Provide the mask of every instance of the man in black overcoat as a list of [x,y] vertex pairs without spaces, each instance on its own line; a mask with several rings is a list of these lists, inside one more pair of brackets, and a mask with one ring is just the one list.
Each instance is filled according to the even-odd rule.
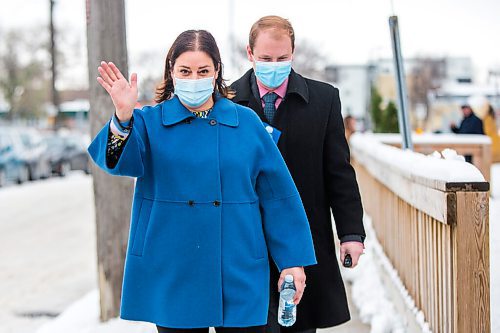
[[291,68],[295,40],[294,31],[289,21],[277,16],[267,16],[258,20],[252,27],[247,48],[248,58],[254,66],[230,86],[235,90],[234,102],[250,107],[258,114],[275,140],[300,193],[310,224],[318,265],[305,267],[306,287],[297,310],[297,319],[294,325],[286,328],[278,325],[277,314],[280,284],[283,279],[270,257],[271,269],[271,293],[267,332],[273,333],[288,332],[313,333],[318,328],[332,327],[347,322],[350,318],[346,295],[337,259],[331,217],[332,212],[340,242],[340,261],[344,262],[345,255],[349,254],[352,259],[351,267],[355,267],[362,252],[365,233],[362,221],[363,211],[354,169],[350,163],[350,152],[345,137],[338,89],[329,84],[302,77]]

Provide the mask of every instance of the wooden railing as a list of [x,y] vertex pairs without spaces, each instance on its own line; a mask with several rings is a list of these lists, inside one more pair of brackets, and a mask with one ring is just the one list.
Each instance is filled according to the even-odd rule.
[[[470,156],[471,161],[482,173],[486,181],[490,182],[490,172],[492,160],[491,145],[491,140],[488,136],[484,135],[433,134],[412,135],[414,151],[426,154],[430,154],[436,151],[440,152],[446,148],[454,149],[459,155]],[[401,148],[401,135],[397,134],[376,134],[375,136],[380,142],[397,147]]]
[[423,313],[433,332],[460,333],[490,333],[489,246],[489,206],[488,195],[489,185],[474,166],[464,162],[440,160],[411,152],[406,152],[380,143],[365,135],[355,135],[351,140],[352,162],[356,170],[365,212],[371,217],[377,237],[385,252],[416,305]]

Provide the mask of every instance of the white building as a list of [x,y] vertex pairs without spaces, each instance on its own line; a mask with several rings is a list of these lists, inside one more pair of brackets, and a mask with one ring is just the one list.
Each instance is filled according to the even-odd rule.
[[[371,86],[376,84],[378,78],[394,76],[395,69],[393,59],[391,58],[377,60],[371,64],[361,65],[335,65],[327,66],[325,70],[327,79],[340,89],[343,116],[351,115],[359,119],[366,119],[370,101],[371,90]],[[452,97],[453,101],[458,100],[465,102],[476,89],[483,91],[483,88],[473,88],[472,90],[466,87],[473,87],[473,67],[471,59],[466,57],[443,57],[438,58],[408,58],[404,60],[404,65],[405,75],[415,77],[419,75],[420,68],[427,66],[432,67],[433,85],[437,87],[446,87],[453,86],[452,91],[462,90],[470,91],[459,97]],[[431,102],[436,101],[441,98],[448,98],[447,88],[442,91],[430,92]],[[383,94],[385,98],[395,99],[394,87],[389,97]],[[491,89],[487,89],[488,93],[486,97],[491,97]],[[395,82],[390,80],[393,87]]]
[[344,117],[350,115],[356,118],[364,118],[369,103],[371,82],[370,73],[370,67],[367,65],[341,65],[339,66],[328,66],[326,69],[327,80],[337,87],[339,88],[342,107],[342,113]]

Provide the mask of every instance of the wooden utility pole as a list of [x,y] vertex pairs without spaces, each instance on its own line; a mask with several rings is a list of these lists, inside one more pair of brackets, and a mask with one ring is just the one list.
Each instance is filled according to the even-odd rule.
[[[101,320],[105,321],[119,315],[124,262],[128,236],[131,202],[133,190],[133,178],[110,176],[93,164],[92,168],[96,214],[98,274],[100,297]],[[97,133],[111,117],[114,111],[114,107],[108,94],[99,84],[96,80],[98,73],[97,67],[102,60],[114,62],[124,75],[128,78],[125,14],[124,0],[86,0],[87,32],[90,102],[91,137],[95,137]]]
[[52,103],[56,111],[56,114],[54,124],[55,129],[59,127],[61,120],[60,107],[60,103],[59,94],[56,87],[57,73],[57,62],[56,41],[55,37],[56,33],[54,25],[54,10],[55,2],[54,0],[50,0],[50,18],[49,22],[50,36],[50,44],[51,66],[51,77]]

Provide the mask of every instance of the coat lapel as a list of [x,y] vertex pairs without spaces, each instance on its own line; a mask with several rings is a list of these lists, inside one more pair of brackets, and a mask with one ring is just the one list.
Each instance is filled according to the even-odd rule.
[[256,112],[262,121],[267,123],[269,122],[265,115],[263,111],[262,104],[259,98],[255,96],[255,93],[252,88],[252,80],[254,80],[254,76],[253,69],[250,69],[236,82],[231,86],[236,90],[236,94],[234,98],[233,97],[233,102],[247,106]]
[[[175,94],[174,97],[163,102],[162,107],[162,122],[164,126],[171,126],[177,124],[188,118],[193,118],[196,116],[184,106]],[[217,97],[213,109],[208,118],[215,119],[222,124],[233,127],[237,127],[239,123],[236,107],[234,103],[223,97]]]

